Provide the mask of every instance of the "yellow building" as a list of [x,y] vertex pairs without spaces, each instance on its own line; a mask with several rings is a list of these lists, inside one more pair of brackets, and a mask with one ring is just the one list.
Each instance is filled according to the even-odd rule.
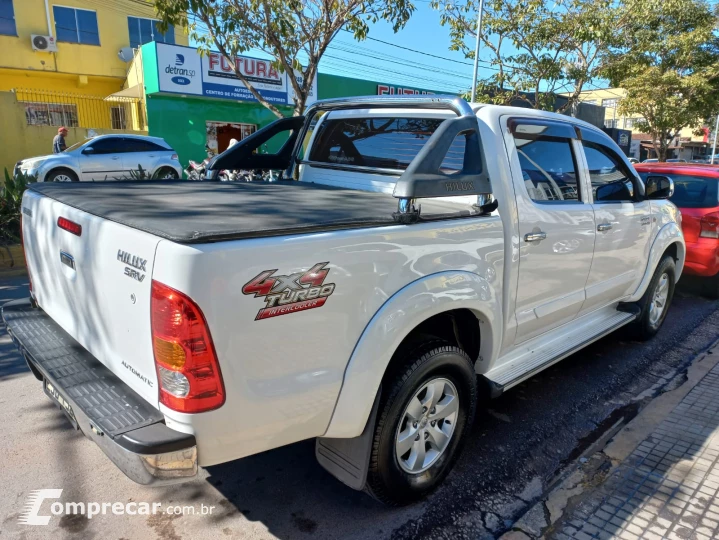
[[139,96],[110,96],[123,88],[134,52],[142,44],[155,41],[187,45],[188,39],[184,32],[171,28],[164,34],[157,29],[153,5],[139,0],[0,0],[0,98],[0,115],[3,119],[3,129],[0,133],[0,167],[11,167],[18,159],[49,153],[58,126],[68,126],[67,146],[90,135],[115,131],[146,132],[146,117]]
[[[620,115],[618,111],[619,103],[626,93],[622,88],[606,88],[582,91],[580,95],[580,102],[601,106],[605,107],[605,128],[613,128],[624,129],[632,131],[633,144],[630,154],[638,158],[640,157],[640,148],[643,148],[642,157],[654,157],[650,136],[639,131],[636,127],[636,122],[644,119],[639,115]],[[711,154],[711,145],[706,142],[704,136],[696,135],[692,128],[684,128],[680,133],[679,138],[674,143],[671,151],[673,157],[688,160],[704,158],[707,154]]]

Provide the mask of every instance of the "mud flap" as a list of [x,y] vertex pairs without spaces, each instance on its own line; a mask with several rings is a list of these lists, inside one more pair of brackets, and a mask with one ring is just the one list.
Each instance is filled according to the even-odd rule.
[[363,431],[357,438],[317,438],[315,451],[317,460],[322,467],[350,488],[360,491],[364,489],[366,481],[379,402],[382,388],[378,390],[367,424]]

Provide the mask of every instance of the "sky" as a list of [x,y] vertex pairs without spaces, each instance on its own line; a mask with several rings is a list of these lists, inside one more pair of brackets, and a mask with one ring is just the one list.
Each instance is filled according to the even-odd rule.
[[[330,46],[320,62],[320,72],[417,88],[456,93],[467,91],[471,86],[473,65],[471,59],[466,59],[462,53],[449,50],[450,40],[448,28],[440,25],[440,13],[430,7],[429,0],[414,0],[416,10],[405,27],[395,34],[390,24],[383,21],[372,24],[366,40],[358,43],[349,32],[341,31]],[[269,57],[260,51],[248,51],[245,55],[263,58]],[[480,66],[479,77],[487,76],[487,72]],[[480,60],[484,57],[480,51]]]
[[[472,71],[472,60],[466,59],[461,52],[449,50],[450,42],[449,29],[440,25],[440,13],[430,7],[428,0],[415,0],[416,11],[404,28],[395,34],[390,24],[382,21],[371,26],[367,39],[358,43],[349,32],[341,32],[328,50],[320,63],[321,72],[436,90],[464,91],[471,87]],[[480,68],[480,77],[488,75]]]

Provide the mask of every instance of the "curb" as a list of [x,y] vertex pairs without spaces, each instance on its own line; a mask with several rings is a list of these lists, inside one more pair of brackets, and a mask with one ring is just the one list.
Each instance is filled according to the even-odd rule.
[[[598,487],[655,429],[689,393],[719,362],[719,338],[696,356],[686,370],[686,381],[678,387],[656,396],[629,421],[625,423],[623,417],[611,426],[552,482],[541,499],[533,505],[515,521],[510,530],[501,536],[499,540],[530,540],[545,537],[564,516],[566,509],[573,507],[573,501],[586,492]],[[681,371],[676,373],[675,377],[681,375]]]

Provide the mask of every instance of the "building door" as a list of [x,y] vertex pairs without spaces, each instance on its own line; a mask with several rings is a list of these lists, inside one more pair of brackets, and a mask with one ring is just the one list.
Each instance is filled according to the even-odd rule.
[[219,154],[225,151],[229,146],[232,138],[239,142],[256,131],[256,126],[252,124],[217,122],[207,122],[207,146],[213,151]]

